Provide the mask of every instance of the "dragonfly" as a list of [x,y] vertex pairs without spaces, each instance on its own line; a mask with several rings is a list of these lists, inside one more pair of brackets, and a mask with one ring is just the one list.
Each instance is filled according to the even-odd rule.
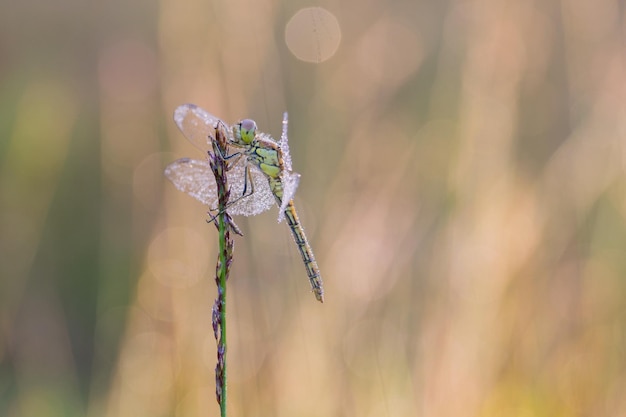
[[[323,284],[320,271],[311,248],[297,214],[293,200],[300,178],[300,174],[293,172],[287,134],[288,124],[287,112],[283,117],[281,140],[277,141],[268,134],[258,131],[256,123],[250,119],[244,119],[231,126],[205,110],[193,104],[185,104],[178,107],[173,114],[175,122],[186,138],[197,148],[205,154],[211,150],[215,131],[219,123],[224,125],[227,136],[227,145],[237,151],[225,157],[229,163],[228,182],[230,189],[230,198],[227,205],[227,212],[232,215],[254,216],[267,210],[275,204],[279,207],[278,222],[286,220],[302,258],[313,293],[318,301],[324,302]],[[196,160],[188,158],[181,158],[168,165],[165,170],[165,174],[178,190],[186,193],[214,210],[218,203],[217,187],[208,160]]]

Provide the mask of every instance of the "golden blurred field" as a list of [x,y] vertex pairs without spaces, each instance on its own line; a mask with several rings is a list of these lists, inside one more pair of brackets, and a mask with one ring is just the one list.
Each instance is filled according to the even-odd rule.
[[[0,416],[68,417],[216,416],[219,412],[214,393],[215,342],[211,326],[217,233],[206,221],[206,207],[173,188],[162,174],[165,165],[182,156],[202,157],[177,130],[171,115],[178,104],[193,102],[230,122],[253,117],[262,130],[280,136],[282,111],[289,111],[293,168],[303,175],[295,201],[325,279],[326,304],[316,303],[288,227],[276,224],[277,208],[256,217],[235,219],[246,235],[237,238],[228,294],[229,415],[234,416],[626,416],[626,69],[624,3],[613,0],[513,1],[333,1],[320,4],[337,18],[341,34],[312,10],[289,29],[303,29],[299,36],[285,30],[292,15],[311,4],[283,1],[186,1],[92,2],[35,0],[0,4]],[[285,34],[315,62],[302,61],[287,47]],[[332,41],[341,41],[332,58],[325,56]]]

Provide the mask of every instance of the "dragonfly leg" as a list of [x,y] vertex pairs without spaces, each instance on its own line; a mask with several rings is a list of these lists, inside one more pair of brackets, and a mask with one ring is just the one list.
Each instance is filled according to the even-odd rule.
[[[228,218],[228,219],[227,223],[230,230],[234,233],[238,235],[243,236],[243,234],[240,228],[236,225],[231,217],[227,212],[226,214]],[[220,213],[213,215],[209,212],[206,214],[209,214],[210,218],[205,221],[208,223],[214,223],[217,228],[218,226],[217,217],[218,217]]]
[[[245,178],[243,192],[240,198],[237,199],[237,201],[241,199],[242,198],[252,195],[254,192],[254,183],[252,179],[248,165],[246,165],[245,170]],[[250,194],[246,195],[246,193],[248,186],[248,182],[250,182],[250,186],[251,190],[250,189]]]
[[[220,147],[217,147],[217,152],[219,153],[219,157],[223,160],[228,162],[227,167],[227,169],[229,169],[236,164],[243,155],[243,153],[241,152],[236,152],[232,154],[228,155],[224,155]],[[231,161],[234,157],[235,159]]]

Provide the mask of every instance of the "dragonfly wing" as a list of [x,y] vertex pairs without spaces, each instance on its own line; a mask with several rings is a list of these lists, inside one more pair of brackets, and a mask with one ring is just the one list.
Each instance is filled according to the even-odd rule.
[[218,122],[222,122],[226,127],[227,134],[230,135],[228,139],[232,141],[232,135],[230,127],[218,118],[201,108],[193,104],[183,104],[176,109],[174,113],[174,119],[177,125],[184,135],[190,142],[204,153],[212,149],[211,142],[215,134],[215,128]]
[[283,188],[283,196],[281,204],[279,211],[278,220],[279,224],[284,218],[284,212],[290,200],[292,200],[294,196],[299,183],[300,178],[300,174],[294,172],[288,171],[284,171],[281,176],[281,180]]
[[291,171],[292,169],[292,164],[291,159],[288,142],[287,127],[288,129],[288,115],[286,111],[283,116],[283,125],[281,137],[279,144],[283,156],[284,166],[286,170]]
[[165,170],[165,175],[174,185],[179,190],[195,198],[204,204],[213,208],[217,206],[217,193],[215,180],[208,161],[203,161],[186,158],[182,158],[175,161],[167,166]]
[[[245,158],[241,158],[228,172],[228,184],[230,188],[230,201],[237,201],[228,208],[228,212],[234,215],[252,216],[264,212],[274,205],[275,199],[271,190],[266,176],[256,167],[248,162]],[[248,166],[249,178],[246,179],[246,166]],[[252,190],[250,182],[252,180],[254,193],[250,194]]]
[[[254,186],[254,193],[250,194],[252,190],[250,183],[246,184],[246,178],[245,158],[242,159],[228,170],[228,184],[230,188],[230,195],[229,202],[235,202],[226,209],[232,215],[252,216],[267,210],[273,205],[275,201],[266,177],[255,167],[250,166],[250,176]],[[204,161],[182,158],[168,165],[165,170],[165,175],[174,185],[177,189],[195,198],[212,209],[218,206],[217,190],[215,180],[208,161]],[[246,194],[244,197],[244,189],[247,185]]]

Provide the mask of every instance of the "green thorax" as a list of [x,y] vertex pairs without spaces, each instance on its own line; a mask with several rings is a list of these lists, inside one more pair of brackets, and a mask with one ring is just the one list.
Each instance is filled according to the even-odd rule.
[[257,132],[255,122],[249,119],[244,119],[233,126],[233,145],[237,147],[243,148],[248,161],[256,166],[267,176],[271,191],[277,199],[280,205],[283,194],[283,188],[281,179],[281,175],[284,169],[284,162],[281,148],[269,135]]

